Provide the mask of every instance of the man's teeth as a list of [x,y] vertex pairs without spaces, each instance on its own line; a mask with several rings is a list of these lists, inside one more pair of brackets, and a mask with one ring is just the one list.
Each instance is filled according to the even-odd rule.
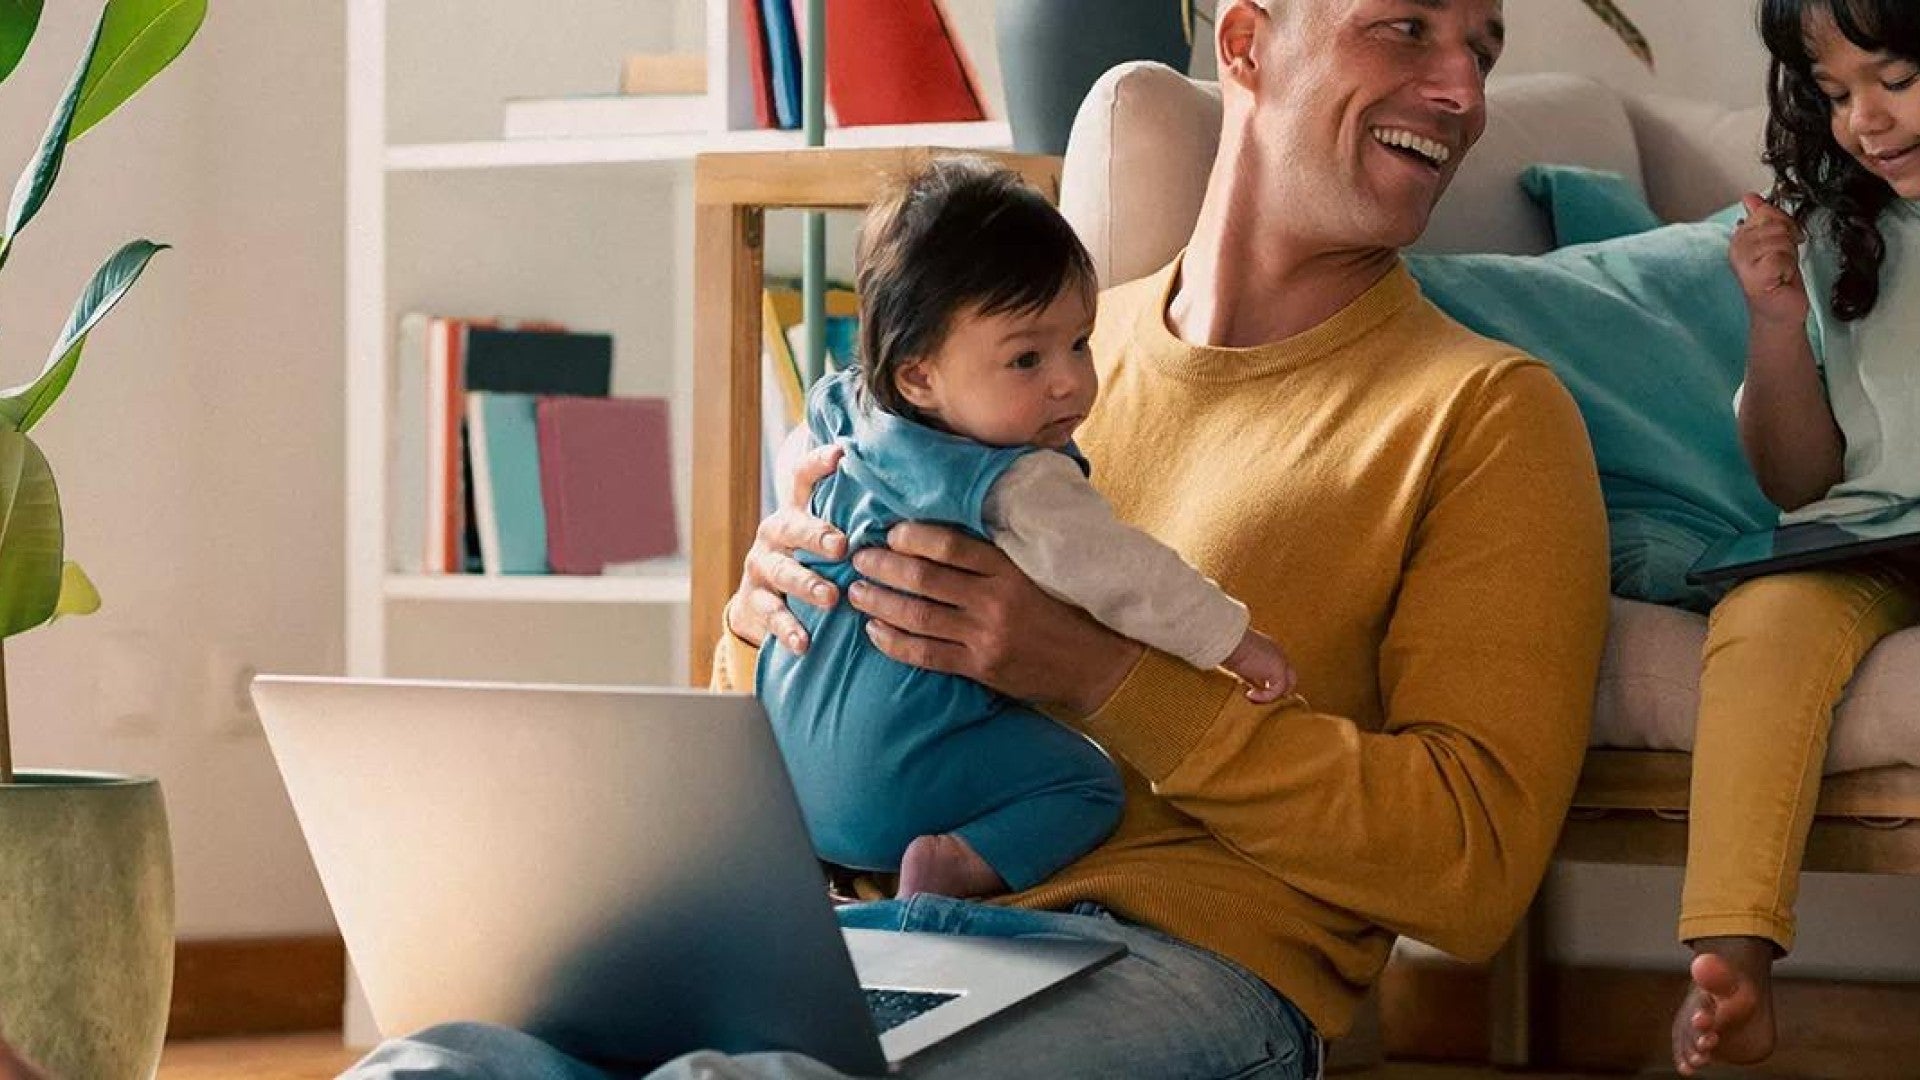
[[1443,144],[1402,129],[1373,128],[1370,132],[1381,144],[1413,151],[1436,165],[1443,165],[1450,159],[1451,150]]

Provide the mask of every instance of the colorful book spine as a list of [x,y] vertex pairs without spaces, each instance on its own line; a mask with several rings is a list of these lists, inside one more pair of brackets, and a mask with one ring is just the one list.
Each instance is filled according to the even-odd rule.
[[667,402],[659,398],[543,397],[536,406],[542,500],[546,511],[548,562],[555,573],[600,574],[608,564],[637,561],[676,554],[678,544],[672,485],[671,442]]
[[964,53],[937,0],[833,0],[826,5],[827,43],[827,93],[839,122],[844,126],[985,120],[985,110]]
[[478,541],[483,574],[542,574],[548,571],[545,514],[542,498],[536,418],[535,395],[473,391],[467,395],[467,440],[470,447]]
[[760,0],[769,61],[769,71],[777,123],[781,129],[794,130],[802,127],[802,62],[792,0]]
[[741,5],[748,56],[748,63],[757,125],[764,130],[778,127],[773,95],[768,40],[760,0],[738,0]]

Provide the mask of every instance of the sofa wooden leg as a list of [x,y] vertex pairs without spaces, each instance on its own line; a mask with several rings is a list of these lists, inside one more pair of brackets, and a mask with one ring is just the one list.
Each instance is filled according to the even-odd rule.
[[1500,1068],[1525,1068],[1536,1064],[1535,1048],[1538,1044],[1538,1018],[1534,1007],[1538,990],[1540,951],[1539,931],[1542,921],[1536,905],[1529,907],[1509,939],[1492,961],[1489,982],[1489,1062]]

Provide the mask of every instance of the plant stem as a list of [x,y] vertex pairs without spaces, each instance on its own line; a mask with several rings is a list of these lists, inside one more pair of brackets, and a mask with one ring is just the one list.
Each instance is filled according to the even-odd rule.
[[8,722],[5,674],[4,639],[0,637],[0,784],[9,784],[14,782]]

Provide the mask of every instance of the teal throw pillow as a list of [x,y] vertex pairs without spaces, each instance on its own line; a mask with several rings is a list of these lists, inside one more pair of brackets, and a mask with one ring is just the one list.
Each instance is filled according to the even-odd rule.
[[1548,214],[1557,248],[1602,241],[1655,229],[1663,225],[1638,189],[1620,173],[1569,165],[1537,164],[1524,169],[1519,182],[1530,199]]
[[1718,598],[1719,591],[1688,585],[1684,574],[1710,542],[1728,533],[1771,526],[1778,514],[1756,485],[1738,442],[1731,400],[1744,374],[1747,338],[1745,301],[1726,259],[1732,226],[1724,221],[1666,226],[1531,257],[1496,255],[1412,256],[1407,262],[1428,297],[1452,317],[1483,335],[1515,345],[1551,366],[1577,400],[1595,450],[1610,524],[1613,589],[1619,596],[1704,610]]

